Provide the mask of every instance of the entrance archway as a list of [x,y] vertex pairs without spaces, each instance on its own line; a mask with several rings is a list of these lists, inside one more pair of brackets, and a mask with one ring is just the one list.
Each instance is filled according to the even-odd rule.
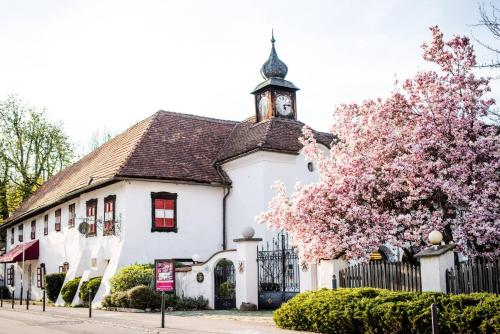
[[227,259],[221,259],[217,264],[214,269],[214,294],[215,298],[214,303],[215,309],[221,310],[226,309],[232,309],[236,308],[236,296],[235,291],[236,287],[235,274],[235,270],[233,262]]

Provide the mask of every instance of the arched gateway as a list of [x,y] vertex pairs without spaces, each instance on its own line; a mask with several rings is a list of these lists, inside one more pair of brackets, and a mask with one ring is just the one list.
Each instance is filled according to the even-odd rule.
[[236,308],[236,296],[235,291],[236,285],[235,274],[235,270],[233,262],[227,259],[222,259],[216,264],[214,271],[214,296],[215,298],[214,303],[215,309],[221,310],[222,309],[231,309]]

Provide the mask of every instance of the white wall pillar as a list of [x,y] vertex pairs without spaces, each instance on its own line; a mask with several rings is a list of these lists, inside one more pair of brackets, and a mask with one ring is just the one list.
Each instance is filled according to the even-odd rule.
[[451,269],[454,265],[454,256],[453,249],[455,245],[451,244],[448,245],[440,246],[436,248],[432,247],[416,254],[415,256],[420,258],[421,281],[422,285],[422,291],[442,292],[446,293],[446,269]]
[[332,289],[332,284],[333,274],[335,276],[338,288],[339,276],[339,271],[347,267],[349,263],[343,259],[335,259],[333,260],[321,260],[318,266],[318,289],[325,288]]
[[317,290],[318,276],[317,264],[313,263],[309,263],[305,264],[299,263],[300,271],[299,273],[300,277],[300,292],[311,290]]
[[258,308],[258,285],[257,281],[258,277],[257,256],[257,245],[263,239],[259,238],[248,237],[246,238],[236,239],[232,240],[236,243],[236,261],[235,265],[236,277],[236,307],[239,309],[242,303],[250,303],[256,305]]

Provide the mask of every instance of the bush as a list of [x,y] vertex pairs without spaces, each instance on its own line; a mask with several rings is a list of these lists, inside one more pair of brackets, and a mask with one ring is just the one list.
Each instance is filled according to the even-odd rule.
[[102,277],[94,277],[87,281],[83,282],[80,288],[80,291],[79,296],[81,301],[84,305],[88,305],[88,303],[90,291],[92,291],[92,296],[96,296],[95,295],[101,283],[102,279]]
[[50,301],[54,302],[56,301],[59,294],[63,285],[66,273],[54,273],[46,275],[45,280],[47,297]]
[[142,285],[143,286],[138,286],[128,290],[129,307],[137,309],[142,309],[151,308],[153,300],[153,294],[156,294],[151,289],[146,286]]
[[109,294],[104,297],[101,303],[102,305],[102,307],[106,308],[115,307],[112,300],[112,294]]
[[114,292],[122,291],[126,291],[134,287],[142,285],[149,286],[154,278],[154,273],[153,266],[148,264],[136,264],[128,266],[122,268],[110,279],[111,289]]
[[111,298],[112,306],[124,308],[128,308],[129,307],[129,303],[128,294],[129,293],[120,291],[112,294],[111,293]]
[[431,329],[430,307],[432,303],[436,304],[439,310],[439,333],[494,333],[499,331],[500,297],[491,294],[479,293],[464,295],[448,295],[439,293],[419,292],[395,292],[386,290],[366,288],[353,289],[323,290],[301,293],[282,305],[274,314],[274,321],[281,328],[328,333],[429,333]]
[[174,306],[176,310],[200,310],[207,309],[208,305],[208,300],[204,299],[202,296],[196,297],[198,298],[185,297],[178,299],[176,305]]
[[62,298],[66,304],[71,304],[75,295],[76,295],[81,278],[82,277],[77,277],[72,280],[68,281],[63,287],[61,291],[61,294]]
[[11,298],[10,289],[9,291],[8,287],[4,286],[0,286],[0,291],[2,291],[3,292],[2,297],[3,295],[3,299],[7,299]]

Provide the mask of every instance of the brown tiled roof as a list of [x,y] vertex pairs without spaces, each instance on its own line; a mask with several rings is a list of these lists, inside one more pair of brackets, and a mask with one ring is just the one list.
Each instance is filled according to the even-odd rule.
[[117,176],[128,177],[155,178],[211,183],[221,183],[225,181],[214,166],[213,162],[228,136],[238,122],[228,121],[190,115],[168,112],[159,112],[151,126],[127,161],[118,172]]
[[[302,148],[302,144],[298,140],[302,134],[302,129],[305,124],[296,120],[277,118],[270,119],[255,124],[255,116],[238,124],[231,133],[224,146],[217,156],[217,161],[222,162],[253,151],[257,149],[265,150],[280,151],[292,153],[297,153]],[[333,138],[332,134],[314,131],[315,139],[320,143],[328,147],[331,145]]]
[[[257,149],[261,149],[297,153],[302,147],[298,140],[304,124],[295,120],[274,119],[255,124],[255,117],[242,122],[236,122],[164,111],[160,111],[125,131],[75,163],[49,179],[6,220],[7,225],[34,215],[83,192],[125,178],[143,178],[193,182],[209,184],[226,184],[230,182],[226,175],[217,167],[220,163]],[[333,137],[328,134],[315,132],[316,139],[329,147]]]

